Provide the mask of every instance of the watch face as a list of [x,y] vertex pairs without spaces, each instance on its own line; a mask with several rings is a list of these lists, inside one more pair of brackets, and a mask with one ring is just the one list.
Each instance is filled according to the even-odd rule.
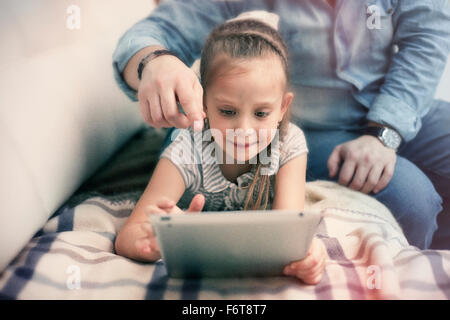
[[381,138],[384,144],[388,147],[394,149],[398,149],[401,143],[401,138],[399,134],[394,130],[387,128],[385,128],[382,133]]

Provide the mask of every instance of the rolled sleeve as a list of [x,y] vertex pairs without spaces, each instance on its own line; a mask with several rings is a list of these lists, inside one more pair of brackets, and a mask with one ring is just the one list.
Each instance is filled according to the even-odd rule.
[[421,127],[421,118],[418,114],[417,110],[412,109],[410,106],[397,98],[386,94],[380,94],[374,100],[367,116],[368,120],[385,125],[390,126],[399,132],[399,133],[405,141],[409,141],[414,138]]
[[396,27],[393,41],[399,48],[397,53],[393,55],[390,66],[379,94],[372,103],[367,118],[372,121],[391,126],[399,132],[405,141],[410,141],[416,136],[421,127],[421,119],[428,111],[433,100],[436,89],[445,67],[450,48],[450,6],[447,0],[428,0],[424,1],[398,1],[398,7],[392,19]]

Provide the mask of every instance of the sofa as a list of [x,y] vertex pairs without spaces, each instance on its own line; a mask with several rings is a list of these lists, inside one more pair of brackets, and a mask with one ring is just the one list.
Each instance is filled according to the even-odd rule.
[[[2,155],[1,159],[0,260],[1,271],[73,192],[106,161],[143,125],[136,102],[132,103],[119,89],[113,77],[112,64],[112,54],[118,39],[127,28],[151,11],[154,5],[152,1],[144,0],[133,1],[133,5],[119,0],[104,0],[59,1],[8,0],[0,2],[0,16],[2,47],[0,54],[0,111]],[[69,7],[74,3],[80,9],[80,21],[79,30],[73,22],[75,11]]]
[[[156,4],[149,0],[136,0],[131,3],[118,0],[37,1],[29,0],[5,0],[0,3],[0,30],[3,48],[0,52],[0,143],[2,150],[0,165],[1,178],[0,183],[0,274],[11,263],[17,262],[22,252],[32,238],[55,215],[80,186],[110,160],[138,132],[146,127],[141,117],[137,103],[131,101],[120,91],[113,77],[111,56],[119,37],[129,27],[152,10]],[[450,64],[448,63],[435,97],[450,101]]]

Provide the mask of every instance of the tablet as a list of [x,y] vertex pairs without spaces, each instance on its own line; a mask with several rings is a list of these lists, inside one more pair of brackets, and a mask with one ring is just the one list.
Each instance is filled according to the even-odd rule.
[[284,267],[291,262],[305,258],[321,217],[319,212],[305,212],[278,210],[269,210],[259,211],[250,211],[200,212],[181,215],[152,214],[149,219],[156,237],[159,248],[169,276],[176,278],[222,277],[241,277],[280,276]]

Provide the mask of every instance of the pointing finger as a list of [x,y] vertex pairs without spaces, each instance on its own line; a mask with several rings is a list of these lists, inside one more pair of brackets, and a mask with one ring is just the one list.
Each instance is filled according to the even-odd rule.
[[202,115],[203,107],[198,100],[198,93],[196,93],[194,88],[184,82],[179,82],[177,88],[176,92],[183,110],[189,120],[189,122],[193,127],[194,121],[200,121],[200,129],[204,128],[203,127],[203,113]]

